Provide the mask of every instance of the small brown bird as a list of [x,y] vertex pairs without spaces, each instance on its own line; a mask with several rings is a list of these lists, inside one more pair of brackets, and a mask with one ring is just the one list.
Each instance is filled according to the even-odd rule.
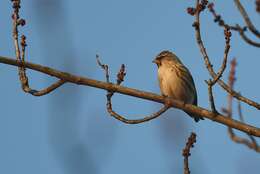
[[[157,55],[155,59],[154,58],[153,63],[157,64],[158,68],[158,77],[160,88],[162,95],[173,98],[173,99],[180,100],[186,103],[190,104],[197,105],[197,94],[194,82],[192,77],[188,69],[184,66],[180,60],[176,55],[169,51],[162,51],[161,53]],[[186,113],[195,119],[194,120],[197,122],[201,119],[203,120],[203,118],[195,115],[190,114],[192,113]]]

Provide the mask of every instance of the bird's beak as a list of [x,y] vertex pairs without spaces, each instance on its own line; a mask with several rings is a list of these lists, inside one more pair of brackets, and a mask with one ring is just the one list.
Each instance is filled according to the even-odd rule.
[[158,60],[154,59],[152,62],[156,64],[160,63],[159,62]]

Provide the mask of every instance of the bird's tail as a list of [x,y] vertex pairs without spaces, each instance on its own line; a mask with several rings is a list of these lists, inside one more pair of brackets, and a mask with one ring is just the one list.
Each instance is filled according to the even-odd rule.
[[197,122],[201,120],[204,120],[204,118],[193,114],[188,112],[186,112],[187,114],[195,120],[195,122]]

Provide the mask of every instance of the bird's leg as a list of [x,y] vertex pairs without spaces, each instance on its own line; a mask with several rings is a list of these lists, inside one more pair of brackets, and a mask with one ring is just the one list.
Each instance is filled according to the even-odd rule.
[[168,96],[162,93],[161,95],[165,98],[168,98]]
[[161,95],[165,98],[165,103],[164,104],[165,106],[170,108],[172,106],[171,102],[171,98],[168,96],[164,94]]
[[214,117],[216,117],[219,113],[216,108],[215,105],[214,98],[213,97],[212,86],[215,84],[213,84],[211,79],[207,80],[209,81],[205,80],[205,81],[208,85],[209,100],[211,108],[211,110],[214,114]]

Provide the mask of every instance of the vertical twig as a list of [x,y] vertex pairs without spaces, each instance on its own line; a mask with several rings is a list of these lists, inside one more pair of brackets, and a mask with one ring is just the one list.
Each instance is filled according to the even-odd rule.
[[[107,101],[106,107],[109,114],[115,118],[120,121],[129,124],[137,124],[149,121],[158,117],[168,110],[170,106],[166,105],[166,104],[158,111],[148,116],[145,116],[141,119],[136,119],[130,120],[132,119],[126,119],[125,116],[123,116],[115,112],[112,107],[112,97],[114,93],[114,92],[107,90],[107,95],[106,93]],[[126,73],[125,65],[123,63],[117,75],[117,85],[121,85],[121,84],[124,80]],[[106,81],[108,83],[110,83],[109,76],[109,69],[108,65],[104,64],[102,64],[100,60],[98,55],[96,55],[97,62],[100,67],[105,71]]]
[[190,174],[189,163],[189,159],[188,159],[191,154],[190,151],[193,146],[194,148],[194,145],[196,141],[196,134],[192,132],[187,141],[186,144],[185,148],[183,150],[182,154],[184,158],[184,174]]
[[[231,127],[228,127],[228,133],[232,141],[237,142],[235,143],[243,144],[250,148],[255,150],[256,152],[260,152],[260,145],[259,147],[255,139],[252,135],[248,134],[247,134],[250,140],[237,136],[234,131]],[[235,77],[235,69],[237,64],[236,59],[233,59],[231,62],[231,66],[228,83],[231,88],[233,89],[236,78]],[[227,115],[228,117],[232,119],[233,111],[232,107],[233,103],[233,97],[230,93],[228,96],[228,104],[227,108],[222,109]],[[242,109],[239,99],[238,102],[238,110],[239,118],[241,122],[244,122],[244,118],[242,113]]]
[[[195,32],[197,43],[200,49],[200,51],[202,54],[206,67],[212,78],[215,78],[217,75],[214,70],[211,63],[205,47],[201,37],[200,24],[200,14],[206,7],[204,6],[208,5],[205,3],[208,1],[202,1],[200,4],[200,0],[197,0],[196,3],[196,8],[188,8],[188,13],[192,15],[195,15],[195,21],[192,26],[195,28]],[[225,82],[220,79],[217,82],[222,88],[234,97],[243,102],[258,109],[260,109],[260,104],[250,99],[243,96],[229,87]]]
[[256,0],[255,2],[256,8],[256,10],[259,14],[260,12],[260,0]]
[[[18,62],[22,64],[22,66],[19,66],[18,69],[19,78],[21,83],[22,88],[24,92],[29,93],[35,96],[40,96],[45,95],[53,91],[65,83],[66,81],[62,79],[59,80],[48,87],[39,91],[30,88],[28,78],[26,74],[26,69],[24,65],[25,61],[25,53],[27,44],[26,41],[26,36],[24,35],[21,36],[21,41],[19,46],[19,33],[18,28],[19,26],[23,26],[27,23],[26,22],[25,20],[20,18],[19,13],[20,7],[21,9],[20,0],[10,0],[13,4],[13,12],[12,16],[13,24],[13,37],[15,49],[16,59]],[[21,45],[21,49],[20,51],[20,47]]]

